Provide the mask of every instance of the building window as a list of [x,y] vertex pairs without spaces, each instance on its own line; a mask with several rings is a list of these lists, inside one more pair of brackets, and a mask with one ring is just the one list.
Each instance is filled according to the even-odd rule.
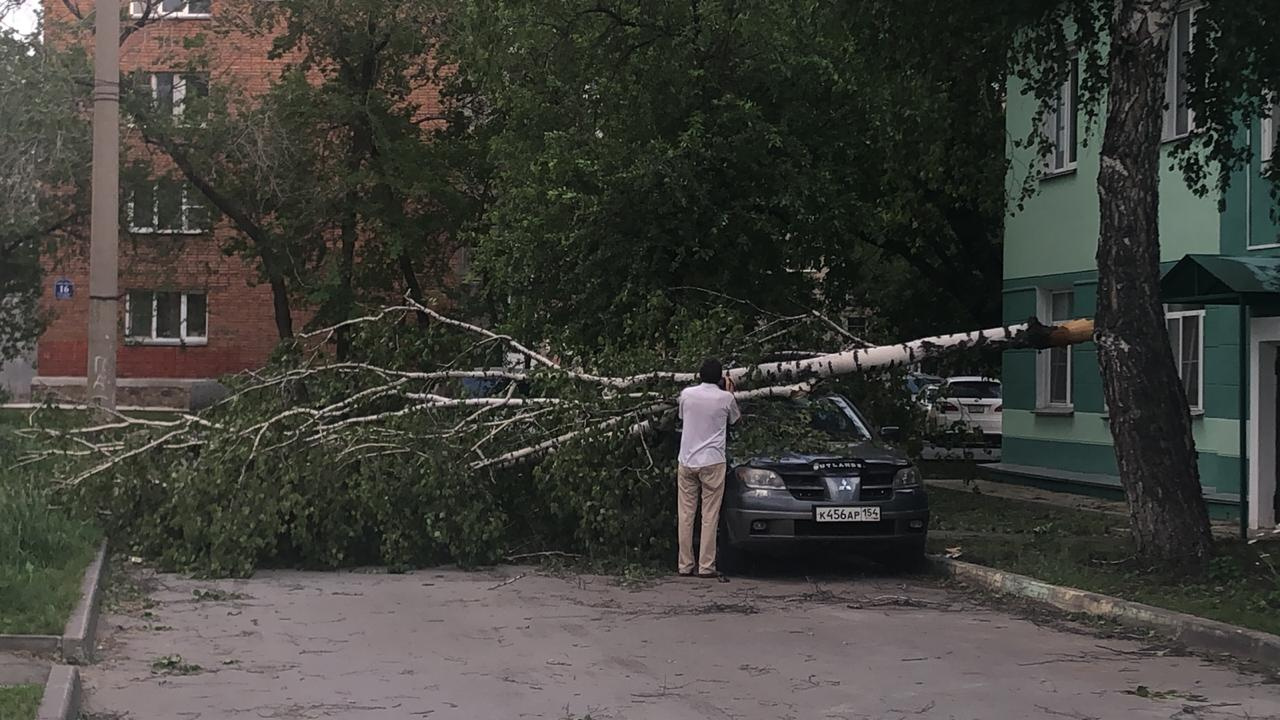
[[211,15],[212,0],[135,0],[130,3],[130,17],[135,18],[205,18]]
[[207,296],[203,293],[143,290],[131,290],[126,294],[125,335],[127,340],[147,344],[205,344],[207,340]]
[[[1059,347],[1041,351],[1037,355],[1038,377],[1037,406],[1042,407],[1070,407],[1072,403],[1072,352],[1070,347]],[[1073,290],[1050,290],[1046,289],[1039,292],[1039,316],[1046,319],[1049,324],[1056,324],[1072,319],[1073,307]]]
[[1064,173],[1075,169],[1077,162],[1078,89],[1079,85],[1078,70],[1078,60],[1073,57],[1070,62],[1070,70],[1046,114],[1044,132],[1052,147],[1046,162],[1046,170],[1048,174]]
[[128,195],[127,212],[129,231],[138,234],[188,234],[206,232],[211,228],[211,215],[198,192],[185,183],[169,180],[162,181],[132,187]]
[[153,107],[159,113],[170,114],[176,118],[191,117],[191,100],[208,97],[209,87],[208,75],[199,73],[147,72],[136,74],[137,87],[151,98]]
[[1189,134],[1194,126],[1194,116],[1187,104],[1187,95],[1186,68],[1194,31],[1195,8],[1186,8],[1177,12],[1169,40],[1169,51],[1166,76],[1165,105],[1162,137],[1166,141],[1182,138]]
[[1203,334],[1204,310],[1184,310],[1166,313],[1166,321],[1170,342],[1180,378],[1182,379],[1188,402],[1192,410],[1201,410],[1203,406]]

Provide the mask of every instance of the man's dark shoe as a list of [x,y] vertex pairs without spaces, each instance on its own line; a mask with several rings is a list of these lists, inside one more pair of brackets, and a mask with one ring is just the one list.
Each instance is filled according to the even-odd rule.
[[721,577],[719,571],[711,571],[709,572],[701,572],[697,573],[697,577],[705,579],[713,579]]

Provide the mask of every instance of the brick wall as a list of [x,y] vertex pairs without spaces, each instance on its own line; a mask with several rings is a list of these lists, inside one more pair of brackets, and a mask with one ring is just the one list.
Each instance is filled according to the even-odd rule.
[[[256,268],[220,251],[236,231],[224,223],[207,234],[173,236],[123,234],[120,245],[121,345],[118,354],[118,375],[122,379],[211,378],[263,365],[277,340],[270,287],[259,278]],[[234,83],[251,94],[266,91],[284,61],[267,59],[271,38],[248,36],[235,30],[252,0],[213,0],[211,19],[163,19],[131,35],[121,50],[121,71],[183,69],[184,41],[203,35],[211,84]],[[69,248],[46,260],[47,280],[41,306],[52,315],[52,323],[38,343],[37,364],[39,378],[82,377],[86,374],[89,289],[86,245]],[[183,346],[130,345],[124,341],[124,293],[134,289],[204,292],[208,300],[207,344]],[[48,38],[51,42],[82,43],[91,48],[91,35],[77,22],[61,0],[44,0]],[[74,283],[74,297],[66,301],[53,298],[53,283],[62,278]],[[148,153],[126,127],[122,127],[122,143],[136,153]],[[434,89],[424,90],[425,112],[436,113],[439,104]],[[182,392],[170,393],[164,404],[182,404]],[[80,0],[78,4],[86,15],[93,10],[93,0]],[[65,383],[58,386],[65,397],[75,395]],[[161,400],[164,393],[148,390],[148,399]]]
[[[121,243],[120,289],[122,293],[132,290],[176,290],[208,294],[208,344],[201,346],[157,346],[137,345],[122,342],[118,352],[118,375],[122,378],[203,378],[219,376],[262,365],[277,341],[269,286],[256,284],[257,272],[236,258],[222,255],[215,236],[182,236],[179,248],[154,247],[166,243],[167,238],[145,238],[132,247]],[[85,249],[78,249],[50,259],[42,305],[54,318],[38,344],[37,365],[40,376],[85,376],[87,363],[88,269]],[[52,297],[53,281],[69,279],[76,289],[71,300],[57,300]],[[125,303],[121,302],[121,331]]]

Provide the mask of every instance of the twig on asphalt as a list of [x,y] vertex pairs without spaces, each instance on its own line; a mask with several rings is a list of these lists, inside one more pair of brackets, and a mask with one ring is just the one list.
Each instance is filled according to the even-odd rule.
[[506,556],[504,559],[512,563],[517,560],[538,557],[555,557],[578,558],[583,557],[579,554],[554,550],[548,551],[524,553]]
[[894,606],[905,607],[929,607],[941,605],[939,603],[915,599],[907,596],[897,595],[883,595],[870,599],[865,606],[870,607]]
[[1047,706],[1037,704],[1035,707],[1047,715],[1070,718],[1074,720],[1101,720],[1098,717],[1072,711],[1062,711],[1051,708]]
[[491,587],[487,590],[495,590],[515,582],[527,576],[524,572],[520,574]]

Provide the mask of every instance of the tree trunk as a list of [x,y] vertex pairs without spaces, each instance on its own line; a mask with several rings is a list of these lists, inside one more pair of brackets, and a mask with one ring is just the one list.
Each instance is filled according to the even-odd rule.
[[274,317],[279,339],[286,340],[293,338],[292,319],[287,287],[284,278],[276,273],[272,273],[270,284],[272,292]]
[[[335,317],[339,320],[349,319],[353,305],[353,284],[355,253],[358,231],[355,209],[356,197],[354,193],[348,193],[346,200],[348,204],[348,214],[342,221],[340,230],[341,254],[339,260],[339,286],[335,304]],[[350,356],[350,327],[340,327],[335,335],[336,339],[336,359],[345,362]]]
[[1095,335],[1118,468],[1126,495],[1139,558],[1169,569],[1197,569],[1205,567],[1211,550],[1210,526],[1200,484],[1187,400],[1170,348],[1159,292],[1158,180],[1167,51],[1177,0],[1119,0],[1112,20],[1109,65],[1109,95],[1098,185],[1100,204],[1100,234],[1097,258],[1099,276]]
[[[144,132],[144,140],[165,152],[174,162],[185,178],[221,212],[229,218],[239,231],[243,232],[253,244],[264,273],[268,276],[272,293],[274,319],[280,341],[293,338],[292,318],[286,281],[270,233],[241,204],[215,186],[207,176],[199,171],[186,151],[170,138]],[[134,115],[135,121],[145,129],[145,118]]]
[[[405,283],[408,291],[408,297],[416,303],[425,304],[425,299],[422,288],[413,265],[412,260],[406,252],[401,252],[397,259]],[[424,330],[429,327],[430,319],[425,313],[416,312],[418,328]]]

